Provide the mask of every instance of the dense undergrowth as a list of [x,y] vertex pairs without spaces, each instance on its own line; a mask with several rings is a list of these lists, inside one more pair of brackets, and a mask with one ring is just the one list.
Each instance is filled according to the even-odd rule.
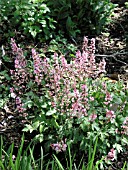
[[4,38],[8,38],[8,35],[13,36],[20,31],[23,34],[29,37],[34,39],[33,40],[38,39],[38,41],[43,42],[49,39],[54,38],[58,35],[61,30],[61,34],[69,35],[69,37],[76,37],[79,33],[84,34],[94,35],[99,34],[105,29],[107,24],[111,21],[110,17],[113,13],[113,11],[116,5],[110,2],[110,0],[100,1],[89,0],[85,1],[79,0],[75,1],[67,0],[58,0],[54,1],[50,0],[31,0],[27,1],[23,0],[22,1],[18,0],[19,1],[13,0],[6,0],[0,2],[1,12],[0,17],[1,25],[0,23],[1,31],[0,33],[2,37],[4,32]]
[[[0,168],[4,170],[9,169],[17,170],[24,169],[28,170],[33,169],[37,170],[40,169],[63,169],[72,170],[76,169],[89,170],[107,169],[116,166],[114,162],[120,162],[121,155],[127,155],[128,149],[128,92],[127,88],[123,82],[113,81],[109,80],[105,77],[106,71],[106,63],[104,59],[97,64],[95,54],[95,38],[90,39],[84,36],[82,45],[75,47],[75,39],[79,34],[84,35],[96,35],[107,29],[106,25],[110,22],[110,17],[116,5],[107,0],[103,2],[90,0],[85,2],[80,0],[76,1],[65,0],[53,2],[52,0],[22,1],[9,0],[0,2],[0,6],[2,11],[0,15],[1,26],[0,38],[2,43],[6,39],[10,44],[6,47],[1,43],[0,74],[0,110],[7,110],[9,104],[11,104],[11,111],[15,113],[23,126],[22,133],[27,136],[22,138],[18,151],[14,153],[15,143],[11,144],[8,150],[4,145],[4,138],[1,137],[0,146]],[[128,169],[127,156],[121,162],[120,168],[123,170]],[[32,134],[31,141],[27,141],[28,147],[23,147],[26,138],[29,133]],[[26,38],[33,43],[32,49],[26,49]],[[40,48],[37,53],[35,45],[38,41]],[[45,48],[41,48],[42,43],[47,42]],[[16,43],[22,41],[23,36],[24,45]],[[11,52],[5,53],[8,47]],[[70,43],[68,37],[74,44]],[[76,10],[73,6],[77,6]]]

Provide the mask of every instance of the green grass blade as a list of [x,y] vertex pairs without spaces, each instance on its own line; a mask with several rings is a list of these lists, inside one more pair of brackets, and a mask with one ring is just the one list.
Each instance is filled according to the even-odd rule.
[[94,168],[93,167],[94,160],[96,151],[98,141],[98,137],[96,137],[96,143],[95,141],[94,149],[91,161],[90,169]]
[[27,156],[27,159],[26,170],[33,170],[32,165],[32,163],[31,156]]
[[47,164],[46,169],[47,170],[49,170],[50,160]]
[[0,170],[6,170],[1,160],[0,163]]
[[9,155],[3,150],[5,149],[2,149],[3,155],[4,153],[4,158],[3,162],[5,165],[5,167],[9,166],[7,165],[9,157]]
[[2,160],[2,154],[3,142],[2,135],[0,138],[0,160]]
[[56,167],[54,159],[52,162],[52,168],[50,169],[54,170]]
[[27,168],[27,164],[28,160],[26,160],[26,156],[24,154],[20,162],[21,166],[20,164],[20,169],[23,170],[24,169],[29,170]]
[[126,160],[125,162],[122,169],[120,170],[126,170],[124,169],[126,165]]
[[70,145],[68,143],[68,148],[69,160],[69,166],[70,164],[69,170],[72,170],[73,162],[75,155],[74,156],[72,160],[72,158],[70,149]]
[[[88,163],[90,164],[91,157],[92,151],[92,140],[90,140],[90,143],[88,156]],[[87,170],[89,170],[88,167]]]
[[9,158],[9,167],[13,168],[11,169],[14,170],[15,170],[15,168],[13,160],[13,153],[14,147],[14,143],[12,143],[11,147],[10,147],[8,155],[10,155]]
[[58,165],[60,169],[60,170],[64,170],[64,169],[62,165],[58,159],[55,155],[53,155],[55,159],[55,160]]
[[43,148],[41,146],[41,161],[40,159],[41,165],[40,163],[41,169],[43,169],[43,163],[44,165],[43,158]]
[[85,164],[83,162],[82,169],[80,170],[86,170]]
[[82,163],[84,157],[83,155],[78,166],[78,168],[79,170]]
[[97,145],[98,141],[98,137],[96,137],[96,139],[93,152],[92,154],[91,161],[90,159],[88,165],[87,170],[92,170],[95,156]]
[[20,168],[20,162],[22,155],[23,148],[24,142],[24,134],[21,139],[21,143],[20,147],[18,151],[17,157],[15,163],[15,167],[16,169],[14,170],[19,170]]
[[101,159],[102,160],[97,161],[95,166],[94,169],[95,170],[97,170],[100,163],[103,162],[104,158],[103,156]]
[[35,160],[33,155],[33,151],[34,147],[31,149],[30,147],[29,149],[31,157],[34,167],[35,170],[36,166]]

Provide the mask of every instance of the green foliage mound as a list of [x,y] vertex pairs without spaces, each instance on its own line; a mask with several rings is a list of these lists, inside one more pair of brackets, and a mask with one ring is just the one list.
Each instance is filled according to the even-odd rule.
[[20,1],[21,0],[6,0],[0,2],[1,13],[0,14],[0,20],[1,34],[6,33],[6,37],[10,36],[14,36],[14,33],[26,34],[26,37],[33,38],[37,38],[41,37],[42,39],[39,41],[43,41],[49,39],[50,37],[51,39],[54,34],[53,30],[55,29],[55,25],[56,21],[48,14],[50,14],[50,10],[47,6],[46,4],[41,1],[27,0],[29,1],[24,0]]

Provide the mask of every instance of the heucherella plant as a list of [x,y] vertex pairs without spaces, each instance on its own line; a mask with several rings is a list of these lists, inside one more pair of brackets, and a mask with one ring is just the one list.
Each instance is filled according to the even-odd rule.
[[16,56],[15,58],[15,62],[14,64],[15,70],[10,70],[11,75],[13,78],[13,83],[15,84],[15,88],[13,87],[10,88],[11,96],[16,99],[16,105],[19,112],[23,112],[25,109],[24,107],[23,109],[23,104],[20,97],[24,92],[26,87],[25,85],[28,79],[28,75],[27,62],[24,56],[23,51],[21,48],[17,47],[16,43],[15,43],[14,39],[11,39],[12,51],[15,56]]
[[[29,124],[26,124],[23,131],[37,132],[37,133],[34,139],[44,143],[44,147],[47,152],[50,147],[54,150],[58,152],[66,151],[67,141],[70,145],[72,151],[79,152],[87,154],[90,147],[90,139],[93,146],[98,135],[97,153],[100,157],[104,156],[111,160],[116,160],[118,153],[126,152],[127,138],[127,115],[128,105],[126,101],[128,100],[127,95],[127,90],[124,85],[118,82],[114,84],[109,82],[104,81],[104,78],[100,78],[100,74],[105,73],[105,67],[106,63],[104,59],[99,63],[96,63],[95,56],[95,39],[88,40],[87,37],[84,37],[82,51],[79,50],[76,54],[76,57],[69,62],[65,58],[65,56],[61,55],[60,56],[56,53],[50,58],[45,57],[41,58],[34,48],[32,51],[31,61],[24,56],[22,49],[18,47],[13,39],[11,40],[13,53],[16,55],[15,60],[15,69],[11,71],[13,84],[10,90],[11,94],[15,96],[16,100],[17,111],[28,116],[26,117],[29,121]],[[113,109],[115,104],[117,105],[117,109]]]

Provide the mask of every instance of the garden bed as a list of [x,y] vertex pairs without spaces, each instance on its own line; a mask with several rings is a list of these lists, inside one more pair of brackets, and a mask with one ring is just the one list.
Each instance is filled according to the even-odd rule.
[[[119,79],[111,76],[113,75],[111,74],[122,74],[126,75],[125,78],[126,78],[125,83],[128,81],[127,77],[128,71],[127,67],[123,67],[128,65],[128,51],[127,26],[126,22],[127,12],[128,12],[125,8],[121,7],[116,9],[115,14],[116,14],[113,19],[113,23],[109,26],[109,30],[108,33],[102,33],[104,34],[98,36],[94,36],[96,38],[96,53],[95,55],[98,62],[102,59],[105,58],[107,64],[106,65],[106,69],[108,77],[109,77],[113,80],[119,81]],[[0,110],[0,135],[2,135],[5,142],[5,146],[8,147],[12,142],[12,140],[15,144],[15,151],[16,153],[18,148],[21,140],[21,137],[23,133],[22,130],[24,126],[25,123],[30,123],[25,119],[25,115],[24,117],[20,116],[15,107],[15,100],[11,99],[4,108]],[[31,53],[31,49],[36,46],[37,51],[40,51],[40,48],[43,48],[44,54],[50,55],[52,53],[48,51],[47,51],[49,44],[49,42],[46,43],[42,45],[35,42],[30,42],[26,41],[24,36],[20,36],[20,34],[17,34],[16,38],[19,44],[21,43],[22,45],[28,53]],[[128,159],[128,146],[125,153],[121,153],[118,157],[118,160],[113,161],[112,165],[110,165],[109,169],[114,170],[122,169],[121,168],[126,160],[127,163]],[[69,40],[69,44],[74,44],[77,48],[81,49],[81,45],[83,40],[83,37],[79,37],[78,39],[71,39]],[[27,145],[35,135],[35,132],[31,133],[25,133],[25,146],[28,146]],[[2,41],[2,45],[6,51],[4,52],[10,56],[14,56],[12,54],[9,47],[9,51],[5,49],[7,49],[9,45]],[[13,59],[12,57],[12,61],[3,63],[2,69],[7,67],[8,70],[13,68],[14,66],[9,64],[11,63],[12,65]],[[40,151],[38,154],[38,149],[41,144],[37,144],[36,149],[35,147],[36,157],[40,156]],[[8,85],[9,80],[7,79],[3,82],[2,82],[4,86]],[[89,38],[93,37],[92,34]],[[22,41],[25,41],[23,45]],[[67,51],[67,55],[68,57],[68,53]],[[121,69],[124,68],[123,70]],[[127,84],[126,87],[127,89]]]

